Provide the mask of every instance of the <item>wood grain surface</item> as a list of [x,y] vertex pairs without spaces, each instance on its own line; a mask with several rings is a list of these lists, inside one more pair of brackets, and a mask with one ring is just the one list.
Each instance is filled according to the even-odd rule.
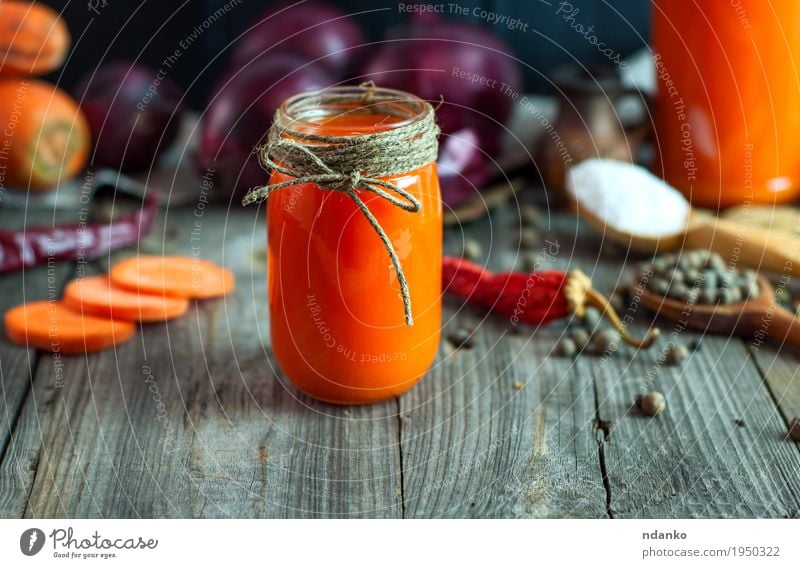
[[[666,339],[646,353],[623,348],[613,356],[558,357],[551,351],[571,322],[556,323],[540,329],[516,328],[507,321],[448,298],[445,302],[444,337],[462,326],[475,331],[471,348],[457,348],[445,339],[431,371],[418,386],[397,400],[364,407],[337,407],[313,401],[293,388],[272,359],[267,318],[265,257],[266,235],[262,211],[206,207],[165,210],[140,250],[194,254],[222,263],[236,273],[237,291],[225,299],[196,303],[187,316],[166,324],[147,324],[130,342],[102,353],[58,358],[0,341],[0,457],[0,517],[419,517],[800,517],[800,447],[785,439],[788,418],[800,413],[797,352],[768,343],[757,348],[741,340],[680,331],[679,342],[702,340],[687,362],[676,367],[657,363]],[[605,243],[568,214],[542,215],[535,245],[543,268],[582,267],[605,293],[626,276],[638,258]],[[518,268],[525,253],[519,247],[520,217],[513,203],[470,225],[447,228],[445,250],[460,251],[464,237],[482,243],[484,261],[494,268]],[[28,298],[44,298],[76,274],[75,264],[61,264],[0,277],[0,305],[4,310]],[[666,394],[667,410],[656,418],[643,418],[633,406],[635,395],[653,387]],[[672,326],[637,308],[633,331],[640,334],[655,323],[669,336]],[[126,249],[84,268],[103,272],[113,260],[136,253]],[[0,210],[3,227],[20,226],[20,212]],[[53,211],[43,211],[35,221],[52,223]]]

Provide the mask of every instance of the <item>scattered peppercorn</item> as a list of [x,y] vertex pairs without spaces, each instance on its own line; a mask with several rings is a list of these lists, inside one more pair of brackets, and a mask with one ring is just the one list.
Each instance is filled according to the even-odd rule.
[[602,320],[602,317],[598,309],[591,307],[587,307],[584,314],[583,319],[583,323],[590,333],[594,333],[596,329],[600,324]]
[[671,344],[665,354],[665,363],[672,365],[677,365],[685,361],[689,355],[689,350],[684,344]]
[[540,260],[538,254],[530,251],[527,251],[521,254],[521,266],[524,272],[532,272],[536,271],[540,269]]
[[524,228],[520,231],[519,238],[519,246],[523,249],[531,249],[535,248],[538,244],[540,240],[539,235],[534,229],[528,228]]
[[743,419],[739,418],[738,418],[734,420],[734,422],[736,426],[741,428],[745,427],[745,422]]
[[447,337],[448,341],[457,349],[470,349],[473,347],[472,332],[465,328],[459,328]]
[[566,357],[570,357],[574,356],[577,350],[575,342],[571,338],[567,337],[562,337],[558,344],[558,352],[561,356]]
[[475,239],[468,238],[463,241],[462,250],[462,256],[467,259],[473,261],[479,260],[482,254],[482,248],[480,244]]
[[782,304],[787,305],[791,305],[791,295],[784,285],[778,285],[776,286],[774,291],[776,300]]
[[655,416],[664,411],[666,405],[664,396],[660,392],[652,391],[642,395],[637,396],[636,401],[636,406],[640,409],[642,413],[648,416]]
[[536,226],[541,218],[541,214],[537,207],[530,205],[527,204],[520,206],[519,212],[522,225],[527,226]]
[[796,442],[800,442],[800,416],[796,416],[790,421],[789,432],[789,437]]
[[616,351],[618,347],[620,337],[617,331],[612,329],[605,329],[596,334],[593,341],[593,346],[596,354],[601,355],[607,352],[612,353]]
[[589,335],[586,330],[582,329],[575,329],[571,334],[571,338],[575,345],[578,352],[582,352],[587,346],[590,340]]

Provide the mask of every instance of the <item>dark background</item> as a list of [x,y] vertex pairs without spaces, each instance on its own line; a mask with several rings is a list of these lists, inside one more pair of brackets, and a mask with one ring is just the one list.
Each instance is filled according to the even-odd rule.
[[[101,61],[138,60],[155,68],[178,47],[178,42],[185,38],[212,13],[224,4],[224,0],[89,0],[46,0],[47,4],[62,12],[73,36],[73,50],[67,65],[50,78],[70,90],[82,76],[93,71]],[[457,3],[470,9],[476,6],[528,22],[528,32],[512,31],[501,25],[489,24],[471,16],[461,18],[488,28],[508,42],[516,56],[535,69],[544,73],[561,63],[576,60],[586,64],[607,62],[606,57],[568,24],[562,14],[556,14],[561,0],[465,0]],[[169,72],[169,76],[186,90],[189,103],[196,107],[203,105],[213,82],[223,69],[230,53],[229,45],[275,2],[260,0],[242,0],[227,15],[204,31]],[[649,32],[649,2],[645,0],[570,0],[573,7],[579,9],[574,22],[594,26],[595,34],[616,51],[625,55],[645,46]],[[328,2],[356,15],[369,40],[379,40],[386,28],[403,20],[406,16],[398,12],[398,2],[387,0],[332,0]],[[525,67],[527,91],[540,92],[546,88],[537,72]]]

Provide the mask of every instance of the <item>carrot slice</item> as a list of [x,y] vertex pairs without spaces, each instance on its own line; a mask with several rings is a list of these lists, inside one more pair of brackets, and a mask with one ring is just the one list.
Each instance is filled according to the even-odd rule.
[[111,268],[110,279],[114,285],[130,290],[162,296],[181,298],[192,298],[203,299],[223,296],[233,290],[235,283],[233,274],[209,261],[203,259],[185,256],[159,256],[141,255],[118,262]]
[[181,316],[187,312],[189,304],[188,300],[183,298],[174,298],[137,292],[118,287],[112,284],[106,274],[74,280],[68,284],[64,292],[63,300],[66,305],[75,311],[114,319],[137,322],[147,322],[162,321]]
[[12,342],[25,347],[31,346],[42,350],[67,354],[74,354],[100,350],[125,341],[131,338],[135,329],[134,324],[79,313],[70,309],[64,303],[44,300],[20,305],[8,311],[5,315],[6,334]]

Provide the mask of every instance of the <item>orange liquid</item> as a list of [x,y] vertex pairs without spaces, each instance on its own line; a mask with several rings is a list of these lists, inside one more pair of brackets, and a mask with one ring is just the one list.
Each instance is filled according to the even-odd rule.
[[658,94],[655,108],[657,171],[671,184],[681,189],[694,204],[715,208],[751,202],[762,203],[786,202],[796,199],[800,193],[800,152],[796,141],[800,125],[800,3],[796,0],[748,0],[703,2],[668,0],[655,0],[653,4],[653,45],[657,56]]
[[[435,163],[386,179],[406,189],[422,203],[421,211],[413,214],[363,190],[360,195],[393,243],[410,289],[414,326],[406,326],[398,281],[387,251],[372,226],[349,197],[341,192],[324,191],[314,184],[303,184],[275,192],[268,199],[268,278],[272,348],[283,371],[303,391],[325,401],[344,404],[366,403],[396,396],[412,387],[429,368],[438,350],[441,322],[442,207]],[[343,114],[323,119],[307,130],[322,134],[362,134],[387,129],[395,119],[379,115]],[[275,172],[269,183],[277,183],[291,178]]]

